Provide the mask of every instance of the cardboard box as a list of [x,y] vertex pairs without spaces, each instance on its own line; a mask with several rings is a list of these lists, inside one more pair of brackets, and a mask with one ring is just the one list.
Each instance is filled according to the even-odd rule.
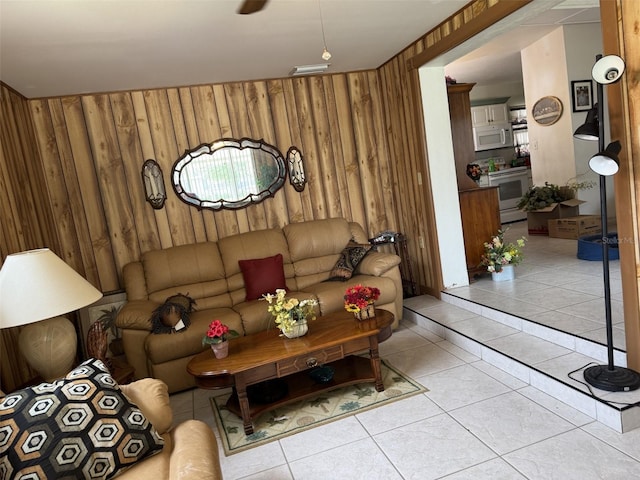
[[601,233],[602,229],[601,220],[600,216],[594,215],[578,215],[580,216],[551,220],[548,221],[548,231],[549,237],[569,239],[578,239],[579,237]]
[[531,235],[549,235],[548,224],[549,220],[553,220],[563,218],[574,217],[579,215],[579,205],[586,202],[581,200],[573,198],[562,202],[552,204],[549,206],[538,210],[527,212],[528,232]]

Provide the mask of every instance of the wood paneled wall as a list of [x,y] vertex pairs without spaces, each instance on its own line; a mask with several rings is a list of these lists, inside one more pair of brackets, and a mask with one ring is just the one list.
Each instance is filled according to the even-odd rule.
[[[48,171],[47,184],[54,216],[63,220],[56,225],[62,247],[82,259],[88,280],[104,292],[121,289],[121,268],[148,250],[216,239],[247,231],[281,226],[292,222],[341,216],[360,222],[370,234],[386,229],[396,229],[392,174],[383,121],[381,92],[376,71],[347,74],[66,97],[29,101],[41,158]],[[222,211],[198,210],[185,204],[176,197],[170,184],[170,172],[174,163],[185,150],[223,137],[264,139],[284,152],[293,144],[303,152],[309,184],[301,194],[288,184],[271,198],[242,210]],[[163,210],[154,210],[145,200],[140,172],[144,159],[154,158],[163,170],[168,199]]]
[[[47,246],[60,253],[55,224],[47,192],[44,170],[38,154],[27,101],[20,95],[4,85],[0,85],[0,254],[3,261],[8,254]],[[0,330],[0,389],[11,390],[33,376],[33,372],[22,359],[18,351],[18,328]],[[82,265],[67,256],[66,260],[81,272]]]

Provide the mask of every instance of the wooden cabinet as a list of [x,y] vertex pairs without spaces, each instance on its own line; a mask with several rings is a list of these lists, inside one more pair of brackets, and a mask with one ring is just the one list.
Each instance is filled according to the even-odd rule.
[[510,123],[510,118],[506,103],[504,104],[495,104],[471,107],[472,127],[485,126],[500,123]]
[[469,93],[475,84],[470,83],[468,84],[458,84],[448,85],[448,96],[450,119],[458,189],[463,190],[477,188],[477,184],[466,174],[466,164],[475,162],[475,152],[472,127],[471,122],[471,110],[469,97]]
[[460,191],[459,196],[467,269],[471,280],[476,275],[486,272],[486,267],[479,266],[484,252],[484,243],[489,242],[501,227],[499,207],[498,186]]

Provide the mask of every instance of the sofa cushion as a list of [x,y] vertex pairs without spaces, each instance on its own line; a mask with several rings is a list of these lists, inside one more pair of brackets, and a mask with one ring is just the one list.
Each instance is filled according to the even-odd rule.
[[287,289],[286,281],[284,273],[282,254],[277,254],[273,256],[257,259],[239,260],[239,266],[241,270],[245,286],[246,294],[246,301],[257,300],[267,293],[275,293],[276,289]]
[[338,283],[329,281],[316,284],[305,288],[304,291],[314,294],[318,300],[321,314],[323,315],[344,309],[344,295],[347,288],[359,284],[376,287],[381,291],[380,296],[375,305],[383,305],[394,301],[398,292],[392,279],[385,277],[376,277],[365,275],[355,275],[345,283]]
[[140,460],[163,449],[164,441],[138,407],[123,394],[103,363],[91,358],[69,373],[66,378],[52,383],[45,383],[9,394],[0,401],[0,426],[5,450],[1,462],[0,469],[9,471],[8,478],[44,479],[49,478],[74,477],[102,479],[110,478]]
[[195,355],[207,347],[203,346],[202,339],[206,333],[211,320],[218,319],[230,328],[239,332],[243,332],[243,327],[239,314],[233,310],[228,308],[219,309],[197,310],[190,315],[191,323],[189,329],[165,335],[149,335],[145,338],[144,347],[147,357],[152,364],[156,365]]
[[207,308],[203,301],[213,297],[221,297],[213,300],[220,306],[230,306],[230,301],[227,294],[228,288],[224,268],[216,242],[203,242],[190,245],[182,245],[160,250],[149,251],[143,254],[142,260],[144,276],[148,293],[148,299],[160,304],[164,302],[167,297],[180,293],[189,292],[189,296],[198,302],[198,307]]
[[330,273],[330,279],[335,280],[340,280],[345,281],[351,278],[355,269],[372,247],[370,244],[359,244],[351,241],[343,250],[340,255],[340,257]]

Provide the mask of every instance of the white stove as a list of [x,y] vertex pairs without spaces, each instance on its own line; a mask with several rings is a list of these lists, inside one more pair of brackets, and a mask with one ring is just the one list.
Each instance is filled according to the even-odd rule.
[[529,190],[528,167],[513,167],[493,172],[488,172],[488,180],[489,186],[497,186],[499,189],[499,200],[501,223],[507,223],[526,219],[526,212],[518,209],[517,206],[521,198]]

